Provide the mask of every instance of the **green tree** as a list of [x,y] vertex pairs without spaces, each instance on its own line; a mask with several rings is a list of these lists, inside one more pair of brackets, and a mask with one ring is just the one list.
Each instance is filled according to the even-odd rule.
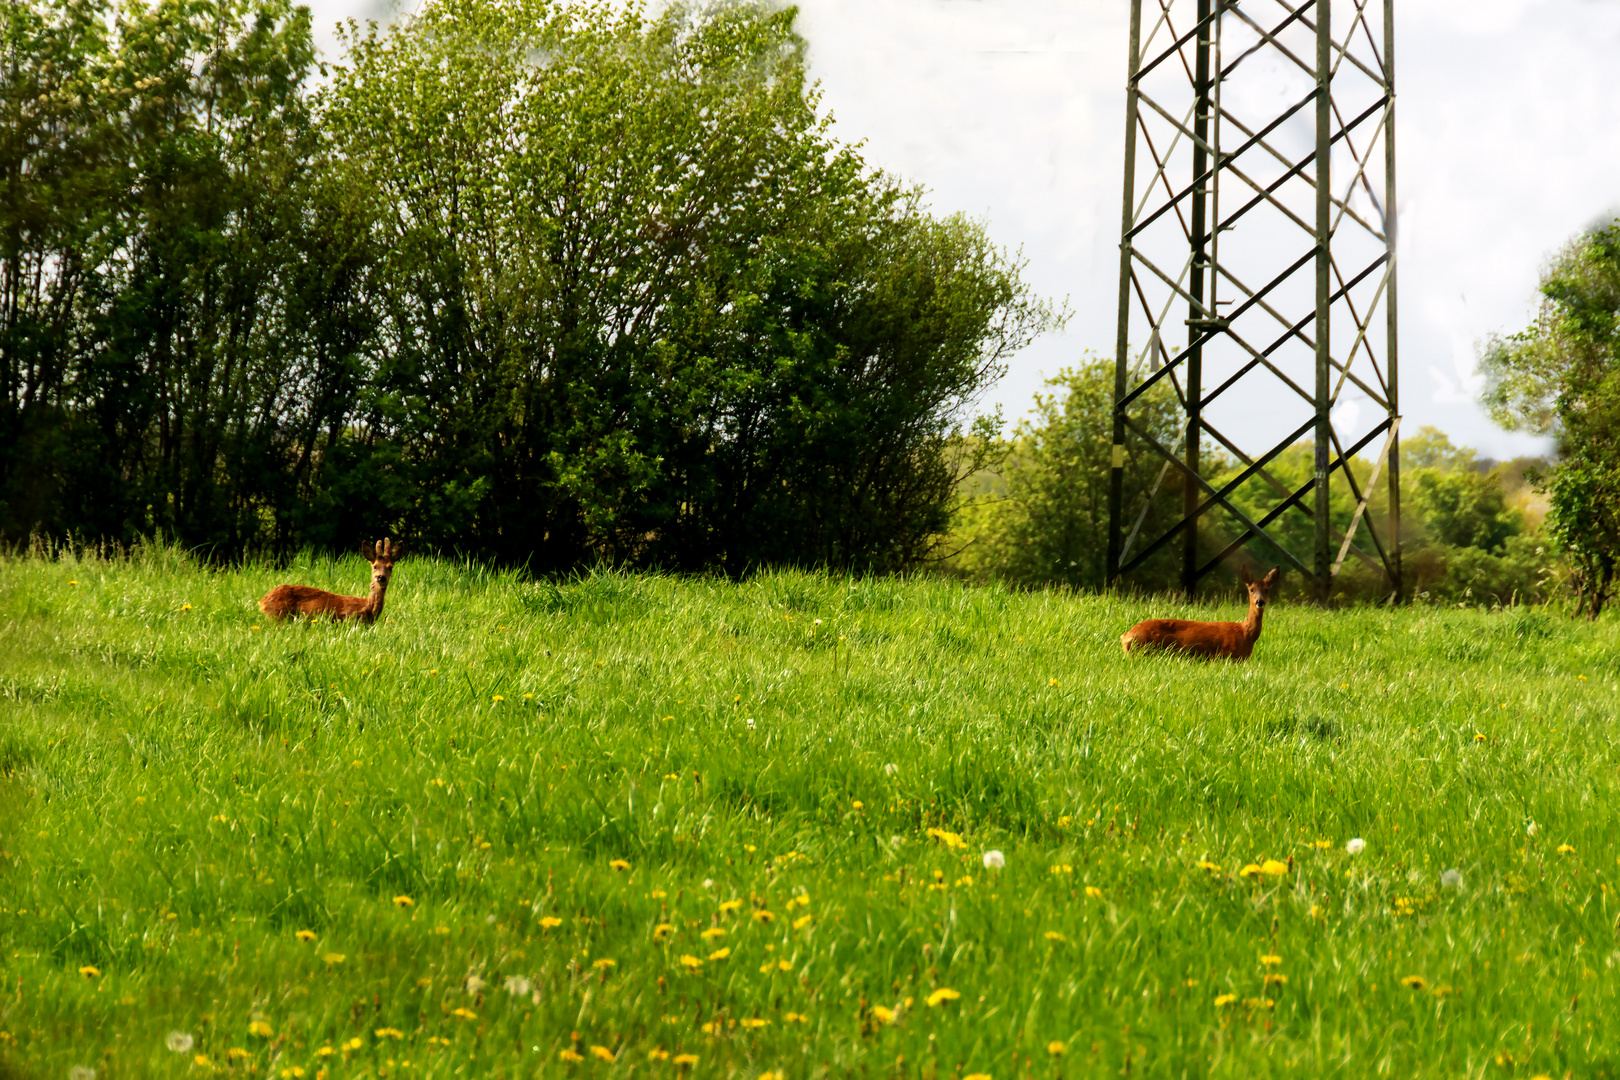
[[400,522],[430,542],[458,544],[550,570],[601,559],[732,571],[783,561],[896,569],[924,557],[942,532],[956,479],[947,451],[969,405],[999,374],[1007,356],[1050,322],[1050,310],[1027,296],[1015,264],[969,220],[931,218],[918,194],[871,170],[818,117],[791,11],[746,2],[701,9],[675,4],[653,17],[614,5],[518,0],[441,0],[392,31],[355,32],[323,116],[373,204],[386,265],[381,296],[387,345],[362,423],[333,452],[344,464],[343,512]]
[[0,10],[5,55],[0,110],[0,396],[0,532],[15,540],[38,528],[122,541],[163,530],[192,545],[232,551],[285,534],[312,482],[319,435],[343,424],[357,382],[356,347],[371,334],[342,203],[322,182],[323,152],[302,88],[315,67],[308,12],[283,0],[219,0],[118,6],[73,0],[29,0]]
[[[1076,368],[1065,368],[1045,383],[1049,392],[1037,394],[1032,417],[1019,422],[992,475],[981,476],[978,496],[961,507],[947,569],[974,578],[998,578],[1024,587],[1058,584],[1098,590],[1105,584],[1108,533],[1108,491],[1111,470],[1114,361],[1094,356]],[[1126,483],[1131,521],[1147,507],[1134,550],[1172,524],[1181,505],[1179,474],[1173,468],[1159,481],[1162,462],[1134,433],[1127,433]],[[1174,399],[1167,387],[1147,394],[1133,414],[1161,444],[1175,445],[1179,428]],[[1177,548],[1164,548],[1130,576],[1134,585],[1168,589],[1178,579]],[[1159,495],[1149,504],[1144,497],[1157,486]]]
[[1571,564],[1578,611],[1596,619],[1613,592],[1620,555],[1620,226],[1620,221],[1577,238],[1556,257],[1541,278],[1542,305],[1535,324],[1510,337],[1490,340],[1480,362],[1487,379],[1483,400],[1495,420],[1508,428],[1554,435],[1559,457],[1539,481],[1549,500],[1547,527]]

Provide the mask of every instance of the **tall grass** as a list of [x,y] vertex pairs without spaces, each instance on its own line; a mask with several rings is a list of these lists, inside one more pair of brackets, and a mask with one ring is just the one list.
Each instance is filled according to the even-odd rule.
[[1273,608],[1252,662],[1228,665],[1121,656],[1117,635],[1145,615],[1240,616],[1170,603],[777,572],[740,584],[600,574],[554,584],[430,558],[400,562],[380,624],[265,623],[254,602],[282,579],[356,592],[366,580],[359,560],[308,560],[286,571],[212,571],[155,548],[124,559],[26,557],[0,561],[0,928],[7,980],[0,998],[0,1071],[24,1077],[186,1075],[330,1076],[726,1075],[1081,1076],[1589,1076],[1620,1070],[1616,879],[1618,632],[1533,611]]

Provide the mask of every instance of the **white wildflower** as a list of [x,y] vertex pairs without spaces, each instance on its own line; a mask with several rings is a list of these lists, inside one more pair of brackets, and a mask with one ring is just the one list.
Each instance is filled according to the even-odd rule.
[[1360,854],[1366,848],[1366,843],[1364,839],[1357,837],[1349,840],[1345,845],[1345,849],[1349,854],[1354,855]]
[[883,767],[885,774],[892,777],[898,773],[898,766],[893,763],[888,763]]
[[166,1041],[167,1048],[171,1051],[182,1054],[189,1052],[194,1047],[194,1038],[191,1034],[178,1031],[171,1031],[168,1035]]
[[755,718],[746,718],[746,725],[749,730],[755,730],[756,726]]
[[1461,891],[1466,887],[1463,876],[1457,868],[1448,868],[1441,874],[1440,881],[1441,887]]
[[1005,866],[1006,860],[1003,851],[992,849],[983,853],[982,860],[983,865],[986,869],[999,870]]
[[481,977],[475,974],[469,974],[465,980],[465,986],[466,992],[470,995],[476,995],[485,987],[486,983]]
[[522,976],[510,976],[505,979],[503,986],[506,992],[515,996],[521,996],[529,994],[532,988],[530,980]]
[[1527,836],[1534,837],[1540,829],[1537,824],[1532,820],[1526,822],[1525,832]]

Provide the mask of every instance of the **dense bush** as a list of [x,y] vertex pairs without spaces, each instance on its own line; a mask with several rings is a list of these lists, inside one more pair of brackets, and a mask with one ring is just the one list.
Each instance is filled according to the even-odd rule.
[[217,552],[347,546],[380,532],[550,571],[602,560],[689,569],[804,563],[887,569],[916,564],[942,533],[955,484],[949,440],[1007,356],[1051,320],[976,223],[931,217],[917,193],[870,169],[818,119],[791,13],[752,4],[642,11],[537,0],[442,0],[392,30],[351,31],[348,56],[317,94],[308,13],[281,0],[218,0],[117,8],[72,0],[27,0],[0,15],[8,58],[0,124],[0,346],[0,533],[14,541],[36,530],[122,540],[157,531]]

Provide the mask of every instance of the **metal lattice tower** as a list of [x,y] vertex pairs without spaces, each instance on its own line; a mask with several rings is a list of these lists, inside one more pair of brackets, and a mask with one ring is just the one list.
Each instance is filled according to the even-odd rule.
[[[1393,595],[1400,593],[1397,357],[1396,353],[1393,0],[1132,0],[1108,561],[1109,581],[1125,576],[1165,545],[1181,543],[1183,584],[1188,591],[1243,544],[1263,536],[1325,598],[1348,554],[1382,571]],[[1187,423],[1181,446],[1165,446],[1133,414],[1144,394],[1168,379]],[[1291,485],[1267,468],[1287,447],[1314,439],[1314,476]],[[1208,438],[1243,467],[1217,489],[1200,476],[1200,453]],[[1271,526],[1286,513],[1313,518],[1313,551],[1289,551]],[[1158,467],[1158,480],[1145,490],[1125,490],[1127,436]],[[1167,498],[1181,501],[1175,523],[1159,535],[1141,535],[1150,506]],[[1357,507],[1347,527],[1329,520],[1331,483],[1347,484]],[[1381,471],[1388,483],[1388,520],[1380,536],[1365,513]],[[1350,457],[1376,443],[1378,457],[1365,490],[1345,466]],[[1239,491],[1259,496],[1270,508],[1251,517],[1234,504]],[[1173,468],[1182,483],[1163,484]]]

